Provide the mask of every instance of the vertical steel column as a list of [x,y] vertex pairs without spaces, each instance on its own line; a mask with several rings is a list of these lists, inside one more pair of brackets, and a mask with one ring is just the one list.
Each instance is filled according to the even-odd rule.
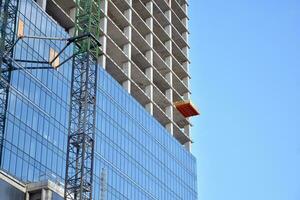
[[13,53],[14,53],[12,48],[14,44],[16,36],[16,26],[17,16],[18,10],[19,0],[0,0],[0,41],[0,166],[2,166],[2,155],[3,143],[5,128],[6,115],[8,103],[9,85],[11,77],[11,67],[10,58],[13,58]]
[[77,10],[76,8],[75,36],[90,34],[89,38],[75,42],[74,56],[72,70],[72,78],[70,106],[69,126],[67,152],[65,187],[65,199],[84,200],[92,200],[94,153],[94,141],[96,117],[96,97],[97,75],[97,59],[99,52],[99,46],[95,40],[99,38],[100,34],[100,0],[76,0]]

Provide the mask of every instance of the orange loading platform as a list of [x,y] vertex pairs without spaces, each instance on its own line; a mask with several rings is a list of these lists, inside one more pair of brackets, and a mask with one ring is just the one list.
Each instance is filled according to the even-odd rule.
[[175,106],[180,113],[185,117],[190,117],[199,115],[200,113],[197,109],[192,103],[191,101],[187,100],[182,100],[184,101],[179,101],[174,103]]

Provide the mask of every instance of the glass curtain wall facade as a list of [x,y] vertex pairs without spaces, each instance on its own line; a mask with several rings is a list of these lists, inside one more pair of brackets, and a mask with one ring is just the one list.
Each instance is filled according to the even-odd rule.
[[[156,199],[175,200],[179,199],[190,200],[197,200],[196,179],[196,161],[193,155],[186,150],[132,97],[99,65],[98,77],[96,133],[94,179],[94,199],[100,199],[102,189],[105,199],[122,199],[137,200]],[[48,65],[13,62],[17,69],[12,72],[12,76],[7,115],[6,128],[4,137],[1,169],[25,183],[36,182],[47,177],[53,177],[63,183],[64,181],[67,143],[70,84],[72,62],[68,62],[57,70],[51,69],[29,69],[33,67],[43,67]],[[24,24],[24,34],[53,37],[67,38],[70,36],[66,32],[31,0],[21,0],[18,17]],[[64,42],[32,39],[24,39],[18,43],[15,49],[15,59],[48,61],[50,49],[54,49],[57,53],[64,46]],[[61,62],[74,51],[71,46],[60,57]]]

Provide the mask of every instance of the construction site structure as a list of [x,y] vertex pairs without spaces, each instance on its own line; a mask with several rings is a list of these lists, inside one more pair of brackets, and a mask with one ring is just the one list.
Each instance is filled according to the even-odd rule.
[[[25,190],[28,199],[42,198],[52,198],[53,189],[39,178],[41,174],[50,172],[60,180],[58,188],[64,187],[63,194],[65,199],[189,199],[193,200],[197,198],[196,188],[195,159],[191,154],[190,122],[189,117],[200,114],[190,100],[188,65],[188,18],[187,13],[188,3],[184,0],[110,0],[1,0],[1,53],[1,107],[0,111],[1,151],[0,170],[21,180],[21,184],[28,186]],[[14,147],[38,161],[33,168],[22,154],[17,153],[17,160],[21,159],[28,167],[13,167],[15,153]],[[25,128],[14,128],[17,121],[26,122],[25,135],[18,133]],[[30,133],[29,152],[26,144],[21,144],[21,138]],[[42,151],[45,146],[40,149],[43,156],[39,156],[38,144],[47,140],[46,153]],[[44,157],[48,162],[52,166],[45,166]],[[44,139],[36,139],[40,133]],[[35,94],[31,90],[38,87]],[[28,170],[34,170],[32,176]],[[64,96],[65,92],[72,95]],[[42,94],[37,99],[36,94]],[[38,118],[33,112],[38,112]],[[157,172],[163,173],[165,178]],[[28,86],[26,79],[30,80]]]
[[[190,135],[190,131],[192,124],[188,117],[184,116],[181,111],[176,108],[175,102],[184,101],[191,101],[189,65],[190,66],[189,53],[188,0],[103,0],[100,4],[101,9],[100,32],[100,39],[102,53],[98,60],[100,65],[118,81],[122,87],[142,105],[155,119],[159,121],[178,142],[185,146],[186,149],[191,150],[192,141]],[[45,0],[40,0],[46,11],[62,26],[71,33],[74,31],[75,21],[75,4],[73,0],[48,0],[45,4]]]

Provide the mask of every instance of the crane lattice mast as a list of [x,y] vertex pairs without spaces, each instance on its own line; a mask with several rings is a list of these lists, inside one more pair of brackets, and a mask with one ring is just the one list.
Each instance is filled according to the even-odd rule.
[[76,0],[76,5],[75,36],[90,35],[87,39],[76,41],[75,45],[72,69],[71,101],[70,104],[69,129],[68,136],[66,169],[65,188],[65,199],[84,200],[88,200],[92,199],[93,172],[94,156],[94,144],[96,109],[96,96],[97,74],[97,59],[99,52],[99,47],[97,40],[100,35],[100,0]]

